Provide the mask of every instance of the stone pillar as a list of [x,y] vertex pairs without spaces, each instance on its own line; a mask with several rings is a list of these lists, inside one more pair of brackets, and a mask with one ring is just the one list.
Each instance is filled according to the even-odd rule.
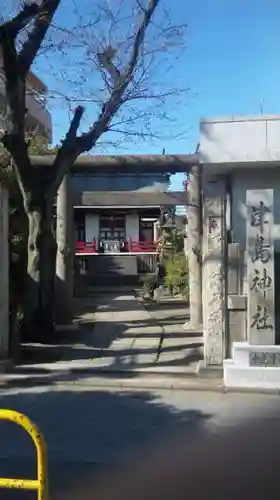
[[73,313],[72,306],[73,293],[74,255],[74,240],[73,217],[73,208],[69,175],[64,177],[59,189],[57,197],[57,218],[56,229],[57,247],[56,270],[56,320],[58,324],[67,324],[71,322]]
[[188,221],[187,236],[187,248],[189,272],[190,317],[190,322],[185,324],[185,328],[190,329],[200,329],[202,326],[202,273],[201,250],[202,227],[201,226],[201,165],[194,165],[191,169],[188,175],[188,200],[187,217]]
[[246,387],[262,389],[275,389],[280,390],[280,346],[275,344],[275,281],[274,258],[274,225],[273,190],[267,189],[260,190],[248,190],[246,198],[247,212],[247,243],[246,247],[247,259],[247,329],[248,335],[247,342],[234,342],[232,348],[232,359],[224,360],[224,384],[229,387]]
[[203,202],[203,325],[204,347],[204,364],[206,368],[217,367],[222,367],[223,360],[226,352],[226,283],[226,228],[225,219],[226,215],[225,184],[222,180],[214,183],[208,183],[205,185]]
[[8,230],[8,191],[0,187],[0,264],[1,262],[0,269],[0,372],[1,370],[1,362],[9,357],[9,253]]
[[275,345],[275,325],[274,264],[274,241],[272,236],[273,224],[273,190],[266,189],[262,190],[248,190],[246,202],[247,210],[247,245],[246,243],[247,257],[248,311],[247,322],[248,340],[250,344],[265,345]]

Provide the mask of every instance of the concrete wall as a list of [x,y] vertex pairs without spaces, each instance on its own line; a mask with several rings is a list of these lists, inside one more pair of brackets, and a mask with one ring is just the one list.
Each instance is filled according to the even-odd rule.
[[9,354],[9,261],[8,238],[8,194],[6,190],[0,187],[0,264],[0,327],[0,360],[7,358]]
[[127,239],[131,238],[134,242],[139,240],[139,217],[138,213],[131,213],[126,215],[126,219],[125,223],[126,227],[126,237]]
[[261,115],[251,117],[247,116],[239,117],[220,118],[208,120],[202,120],[200,124],[200,155],[202,163],[206,164],[211,163],[255,162],[280,161],[280,115]]
[[98,241],[99,235],[99,215],[97,214],[91,214],[89,213],[85,215],[85,228],[86,242],[91,242],[94,238]]

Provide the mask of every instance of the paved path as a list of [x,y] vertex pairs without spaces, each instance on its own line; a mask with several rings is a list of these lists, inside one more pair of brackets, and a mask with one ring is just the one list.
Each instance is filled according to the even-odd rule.
[[[66,386],[62,385],[0,391],[0,407],[22,411],[35,421],[45,436],[48,446],[50,466],[50,478],[51,494],[67,485],[71,487],[88,476],[94,479],[102,471],[146,447],[152,448],[162,442],[170,435],[183,434],[188,439],[199,439],[205,426],[218,430],[241,420],[246,420],[261,414],[276,410],[280,416],[280,398],[276,396],[208,393],[203,392],[165,391],[96,390],[91,386]],[[22,476],[29,477],[35,474],[34,451],[27,436],[11,425],[0,423],[0,476]],[[21,493],[10,494],[6,492],[4,497],[0,492],[0,498],[7,500],[34,500],[36,496],[31,493]]]
[[187,317],[187,308],[181,304],[165,303],[159,305],[153,304],[145,304],[138,300],[130,293],[116,294],[118,293],[96,295],[92,300],[92,310],[88,300],[78,318],[81,324],[80,331],[75,333],[71,348],[61,362],[40,364],[41,368],[62,370],[81,369],[90,369],[115,372],[128,371],[134,371],[160,373],[178,373],[189,374],[195,372],[198,360],[202,358],[202,339],[200,334],[186,332],[183,327]]
[[193,332],[184,330],[184,325],[189,317],[189,312],[185,304],[178,300],[167,299],[162,300],[159,305],[151,301],[143,304],[150,316],[161,328],[164,334],[163,338],[163,342],[160,355],[159,362],[154,369],[155,372],[161,371],[167,373],[195,373],[198,361],[203,358],[203,336],[202,332]]
[[[133,294],[105,294],[98,297],[95,295],[94,300],[95,311],[94,316],[94,327],[85,338],[85,345],[92,348],[99,346],[100,352],[95,353],[91,360],[96,367],[110,366],[111,368],[120,369],[133,365],[138,365],[143,366],[155,363],[157,357],[160,339],[162,331],[161,327],[153,321],[150,315],[136,299]],[[85,352],[85,358],[89,357]],[[84,315],[83,320],[87,319]],[[79,352],[76,357],[79,358]]]

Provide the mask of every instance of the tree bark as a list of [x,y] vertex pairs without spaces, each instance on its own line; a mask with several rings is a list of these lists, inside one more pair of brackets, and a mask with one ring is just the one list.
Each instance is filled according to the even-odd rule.
[[54,235],[52,229],[52,218],[51,205],[44,199],[37,203],[30,203],[30,207],[26,211],[29,225],[28,246],[27,278],[26,301],[23,335],[26,340],[34,340],[44,342],[52,340],[54,330],[54,283],[56,251],[56,245]]

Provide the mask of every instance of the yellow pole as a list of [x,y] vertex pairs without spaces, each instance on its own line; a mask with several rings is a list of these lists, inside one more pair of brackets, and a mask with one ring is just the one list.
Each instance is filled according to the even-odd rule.
[[27,417],[23,414],[12,410],[0,409],[0,420],[4,420],[12,422],[23,428],[30,436],[35,444],[37,455],[37,479],[35,480],[22,479],[0,478],[0,488],[11,488],[38,491],[38,500],[48,500],[48,488],[47,465],[47,457],[45,441],[37,426]]

